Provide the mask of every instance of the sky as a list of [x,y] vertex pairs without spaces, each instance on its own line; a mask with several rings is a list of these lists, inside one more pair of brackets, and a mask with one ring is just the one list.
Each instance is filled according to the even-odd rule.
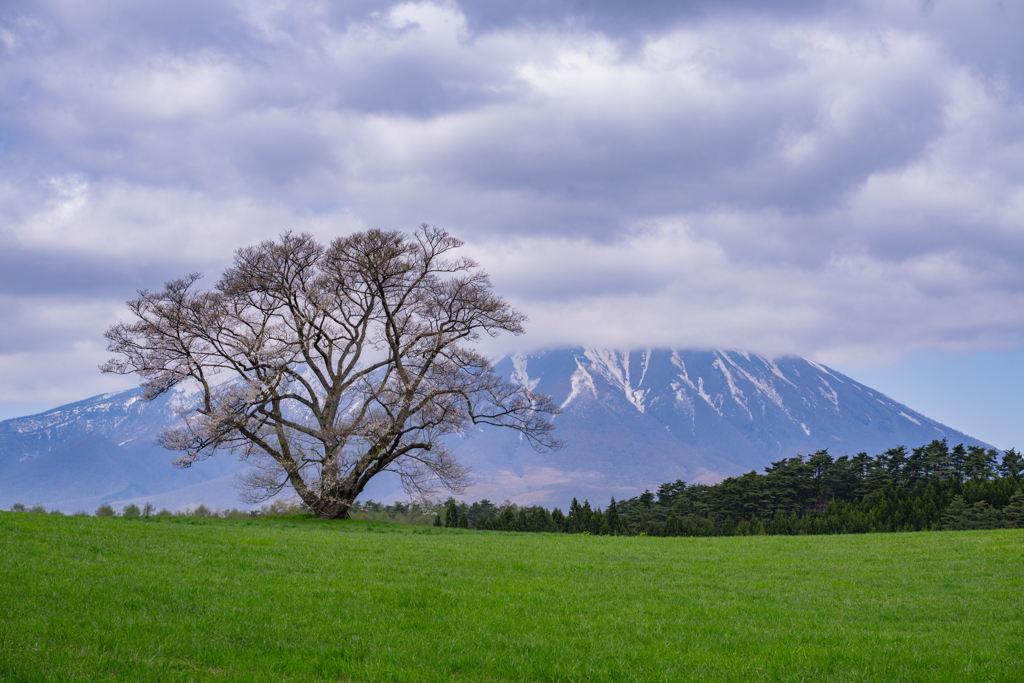
[[707,1],[464,0],[460,2],[230,2],[222,0],[63,2],[5,0],[0,15],[0,420],[136,384],[131,378],[101,375],[96,367],[107,358],[103,330],[128,314],[123,303],[137,291],[198,270],[214,282],[237,248],[290,231],[309,231],[325,241],[363,229],[411,230],[425,222],[454,233],[491,276],[496,290],[531,318],[525,335],[491,343],[490,354],[571,345],[742,349],[772,356],[797,354],[828,364],[945,423],[1003,448],[1024,445],[1024,84],[1024,4],[1021,0]]

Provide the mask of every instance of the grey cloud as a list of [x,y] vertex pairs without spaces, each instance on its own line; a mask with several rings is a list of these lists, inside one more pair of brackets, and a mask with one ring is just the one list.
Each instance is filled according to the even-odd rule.
[[791,18],[811,15],[846,4],[830,0],[782,0],[768,4],[754,0],[636,0],[632,1],[618,0],[486,0],[482,2],[465,2],[460,4],[472,27],[479,31],[490,31],[514,28],[570,25],[579,26],[611,35],[627,38],[658,32],[685,22],[689,22],[715,15],[770,15],[777,18]]
[[173,273],[165,260],[153,258],[146,262],[101,257],[92,259],[84,258],[81,253],[48,249],[29,249],[7,244],[0,254],[0,296],[66,295],[71,292],[80,297],[113,297],[124,298],[136,289],[153,288],[155,277],[158,281],[178,277],[182,273]]
[[[842,358],[892,354],[911,348],[1001,348],[1024,342],[1021,302],[1024,62],[1021,5],[938,2],[926,13],[919,2],[557,2],[253,4],[7,3],[0,12],[0,95],[8,105],[0,110],[0,293],[26,301],[67,296],[84,307],[117,301],[191,270],[219,273],[234,248],[292,229],[315,231],[323,240],[365,226],[405,229],[430,221],[468,239],[507,293],[534,321],[527,343],[707,344]],[[73,321],[50,329],[16,307],[7,309],[6,365],[43,333],[55,340],[54,358],[93,358],[104,324]]]

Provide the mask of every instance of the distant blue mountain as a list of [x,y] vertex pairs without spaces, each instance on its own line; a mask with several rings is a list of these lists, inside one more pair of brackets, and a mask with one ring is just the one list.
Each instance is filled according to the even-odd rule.
[[[694,351],[659,349],[635,351],[578,348],[504,357],[495,366],[506,378],[552,396],[564,411],[553,420],[566,449],[539,455],[513,431],[481,427],[451,441],[452,448],[474,472],[475,484],[461,497],[566,506],[574,495],[605,506],[610,496],[626,499],[666,481],[715,482],[727,476],[762,469],[772,461],[825,448],[835,456],[865,451],[873,455],[895,445],[917,446],[944,437],[952,444],[988,445],[931,419],[825,366],[795,356],[774,360],[736,351]],[[148,500],[171,509],[203,503],[210,507],[241,506],[231,482],[244,465],[226,453],[182,471],[171,466],[172,455],[155,444],[157,434],[176,419],[174,408],[183,397],[173,393],[147,404],[138,389],[95,397],[37,415],[0,422],[0,508],[18,502],[92,511],[102,501],[119,504]],[[362,497],[387,500],[405,498],[396,479],[376,478]]]
[[246,466],[229,454],[208,460],[184,470],[173,467],[171,453],[156,444],[157,435],[177,418],[173,407],[181,396],[173,392],[149,403],[141,400],[142,388],[98,396],[39,414],[0,422],[0,508],[9,508],[13,503],[40,504],[70,512],[81,508],[91,512],[101,503],[151,500],[157,505],[174,509],[205,504],[211,507],[233,507],[241,505],[232,484],[235,474]]

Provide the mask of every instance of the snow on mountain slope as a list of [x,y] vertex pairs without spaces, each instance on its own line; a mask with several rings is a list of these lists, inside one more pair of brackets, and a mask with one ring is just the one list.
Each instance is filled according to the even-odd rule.
[[[610,496],[629,497],[667,481],[713,482],[727,476],[764,468],[770,461],[827,448],[836,456],[864,451],[874,454],[896,445],[916,446],[945,437],[952,443],[982,444],[820,364],[794,357],[772,360],[739,351],[697,351],[662,349],[625,350],[577,348],[506,357],[495,368],[512,381],[552,396],[564,411],[554,419],[558,435],[568,446],[561,451],[539,455],[514,431],[478,427],[450,443],[472,471],[476,482],[464,497],[566,506],[573,496],[604,505]],[[146,403],[138,389],[95,397],[41,414],[0,422],[0,508],[16,502],[92,510],[102,501],[154,500],[171,508],[201,503],[225,508],[240,504],[230,476],[245,466],[227,453],[181,471],[170,466],[173,454],[156,446],[156,434],[176,419],[173,407],[188,396],[174,394]],[[396,479],[383,476],[374,480],[362,498],[387,499],[405,498]]]
[[[138,497],[159,497],[171,509],[203,503],[209,506],[231,507],[241,505],[236,490],[226,485],[211,498],[213,491],[203,490],[206,499],[198,500],[187,491],[190,487],[233,474],[245,466],[229,454],[198,463],[189,469],[174,468],[171,461],[174,454],[156,445],[157,434],[177,419],[173,406],[187,398],[182,392],[172,392],[152,402],[141,400],[142,388],[94,397],[39,414],[0,422],[0,508],[7,508],[16,502],[62,508],[66,513],[78,509],[94,510],[101,502],[122,503]],[[175,491],[187,492],[176,497]]]
[[564,451],[538,455],[513,435],[481,429],[459,444],[456,451],[473,467],[477,481],[469,497],[511,498],[519,502],[540,501],[562,505],[574,495],[605,503],[610,495],[628,498],[666,481],[713,482],[729,476],[763,468],[772,461],[825,448],[836,456],[864,451],[874,454],[899,444],[911,447],[946,437],[951,443],[982,444],[824,366],[795,356],[772,360],[739,351],[695,351],[666,349],[622,350],[575,348],[516,357],[514,374],[509,359],[498,361],[496,368],[515,382],[517,376],[530,377],[532,388],[550,395],[564,410],[555,420],[559,438],[568,443]]

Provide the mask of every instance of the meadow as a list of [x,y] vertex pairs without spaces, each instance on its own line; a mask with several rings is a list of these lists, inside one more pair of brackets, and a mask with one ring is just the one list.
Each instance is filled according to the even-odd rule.
[[241,520],[190,517],[106,518],[0,513],[0,680],[23,681],[519,681],[1021,681],[1024,675],[1024,530],[1012,530],[818,536],[766,536],[691,538],[616,537],[465,531],[350,520],[331,523],[298,516]]

